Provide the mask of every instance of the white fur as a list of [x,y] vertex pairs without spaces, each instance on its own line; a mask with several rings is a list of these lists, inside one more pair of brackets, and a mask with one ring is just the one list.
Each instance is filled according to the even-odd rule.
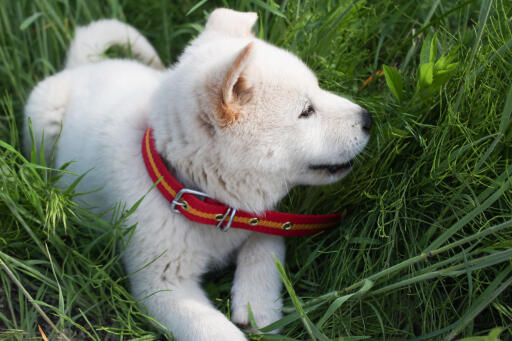
[[69,49],[66,64],[67,69],[76,67],[101,60],[101,54],[105,52],[108,48],[114,45],[122,45],[128,47],[135,56],[145,63],[157,69],[165,69],[154,49],[146,39],[133,27],[113,19],[104,19],[92,23],[87,26],[77,28],[74,40]]
[[[161,65],[153,49],[133,28],[114,20],[96,22],[79,30],[70,50],[66,70],[41,82],[33,91],[26,105],[26,116],[32,118],[36,142],[39,147],[44,132],[46,153],[63,127],[56,151],[56,166],[73,159],[70,169],[78,175],[90,170],[76,190],[86,192],[98,188],[102,190],[87,194],[84,198],[99,213],[121,201],[130,206],[145,194],[152,185],[141,157],[141,140],[146,127],[153,126],[157,149],[179,179],[187,186],[201,190],[233,207],[258,213],[272,208],[292,186],[299,184],[325,184],[340,180],[348,171],[331,174],[324,170],[311,170],[310,164],[346,163],[364,148],[370,136],[362,129],[361,108],[353,103],[320,89],[312,72],[295,56],[255,38],[249,31],[257,17],[254,13],[240,13],[225,9],[213,11],[203,33],[189,45],[174,67],[166,71],[160,71],[134,61],[110,60],[86,63],[92,52],[100,53],[113,42],[120,43],[129,40],[137,55],[157,68]],[[171,211],[169,203],[157,190],[152,190],[130,219],[138,225],[123,255],[123,260],[130,277],[134,296],[142,302],[154,318],[170,330],[178,340],[246,340],[244,334],[209,302],[199,284],[200,277],[212,267],[226,264],[235,250],[237,266],[232,291],[232,321],[238,324],[247,324],[249,302],[259,327],[265,326],[281,317],[281,284],[273,257],[284,263],[285,248],[282,238],[237,229],[221,232],[213,227],[196,224]],[[253,96],[240,109],[240,116],[229,125],[220,125],[214,101],[227,71],[231,68],[236,57],[251,41],[253,45],[235,77],[243,75]],[[316,113],[305,120],[298,117],[308,102],[313,103]],[[30,139],[25,124],[25,146],[30,146]],[[76,178],[68,174],[62,181],[69,184]]]

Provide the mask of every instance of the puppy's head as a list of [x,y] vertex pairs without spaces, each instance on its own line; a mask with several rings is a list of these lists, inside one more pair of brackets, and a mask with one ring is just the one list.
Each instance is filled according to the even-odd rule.
[[244,167],[263,169],[267,174],[277,173],[292,184],[325,184],[339,180],[349,172],[354,158],[361,152],[368,142],[371,117],[366,110],[348,100],[321,89],[315,76],[300,59],[286,51],[249,36],[250,28],[256,19],[255,13],[242,13],[221,9],[213,13],[206,27],[207,30],[217,30],[220,37],[224,34],[236,37],[236,32],[240,33],[236,42],[239,47],[233,50],[232,56],[212,69],[205,82],[208,98],[210,118],[215,130],[213,138],[223,145],[227,154],[233,155],[233,162],[240,163]]
[[353,159],[363,150],[368,141],[371,118],[366,110],[348,100],[321,89],[315,76],[303,62],[292,54],[258,39],[251,34],[251,27],[257,19],[256,13],[242,13],[224,9],[218,9],[212,13],[204,31],[185,51],[175,69],[178,79],[188,78],[186,82],[174,87],[176,92],[188,89],[180,97],[179,103],[188,103],[177,110],[193,112],[180,120],[183,129],[196,132],[191,143],[199,146],[194,155],[203,154],[205,158],[215,157],[216,169],[225,180],[256,176],[272,184],[280,182],[285,189],[298,184],[328,184],[343,178],[350,170]]

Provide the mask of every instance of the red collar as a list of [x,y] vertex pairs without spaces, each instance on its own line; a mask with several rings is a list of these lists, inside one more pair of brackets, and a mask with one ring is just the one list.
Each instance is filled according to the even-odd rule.
[[[155,147],[152,129],[148,128],[145,133],[142,143],[142,153],[146,168],[153,182],[158,182],[157,187],[162,194],[171,204],[171,208],[192,221],[209,225],[215,225],[225,232],[231,227],[240,228],[263,233],[284,236],[302,236],[315,234],[338,226],[341,216],[345,214],[345,210],[337,214],[319,215],[305,215],[268,211],[258,215],[243,211],[234,209],[211,199],[204,193],[185,188],[169,173]],[[205,200],[201,200],[197,197],[205,197]]]

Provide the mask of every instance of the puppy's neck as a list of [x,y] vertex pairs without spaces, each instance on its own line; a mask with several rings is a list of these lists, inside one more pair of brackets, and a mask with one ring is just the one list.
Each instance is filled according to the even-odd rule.
[[250,212],[259,213],[273,208],[276,204],[288,191],[287,184],[282,180],[272,179],[257,170],[253,170],[226,166],[221,161],[221,157],[206,146],[197,148],[190,148],[178,149],[184,147],[183,143],[174,141],[170,139],[164,142],[155,138],[158,151],[172,174],[183,186],[204,192],[214,199],[232,207]]

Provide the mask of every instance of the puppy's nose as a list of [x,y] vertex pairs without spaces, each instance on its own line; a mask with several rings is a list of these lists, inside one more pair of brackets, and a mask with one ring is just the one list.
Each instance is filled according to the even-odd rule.
[[371,115],[366,109],[363,109],[362,113],[362,128],[364,131],[369,132],[373,122]]

